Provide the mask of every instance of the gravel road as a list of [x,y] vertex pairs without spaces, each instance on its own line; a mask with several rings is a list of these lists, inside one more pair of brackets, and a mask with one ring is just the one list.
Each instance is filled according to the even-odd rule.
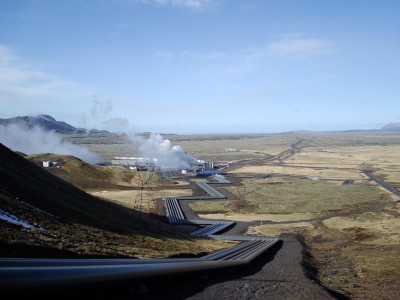
[[229,269],[217,272],[192,276],[186,276],[183,278],[174,278],[166,281],[155,283],[149,283],[147,286],[147,292],[136,296],[140,299],[190,299],[194,300],[207,299],[229,300],[260,299],[334,299],[343,298],[338,295],[334,296],[330,294],[307,276],[307,271],[303,266],[302,245],[293,235],[285,238],[248,266],[233,270]]

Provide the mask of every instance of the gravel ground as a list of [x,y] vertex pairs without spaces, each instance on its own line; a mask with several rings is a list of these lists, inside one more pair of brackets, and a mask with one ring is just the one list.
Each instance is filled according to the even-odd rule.
[[122,285],[118,287],[106,288],[99,290],[66,290],[62,292],[41,294],[36,295],[43,299],[56,299],[65,300],[75,299],[118,300],[139,299],[145,300],[158,299],[174,299],[209,300],[216,299],[220,300],[271,299],[347,299],[344,296],[330,293],[311,279],[313,275],[313,268],[307,265],[307,255],[304,255],[302,244],[293,236],[288,236],[283,239],[257,258],[251,263],[245,266],[204,273],[187,274],[179,277],[164,278],[135,284],[130,286]]
[[[307,258],[304,254],[302,244],[293,236],[288,236],[283,239],[264,254],[253,261],[250,265],[232,270],[228,269],[222,271],[199,274],[148,283],[143,286],[136,286],[134,299],[190,299],[194,300],[207,299],[229,300],[256,299],[329,299],[346,298],[343,296],[330,293],[311,279],[314,275],[312,267],[307,267]],[[189,201],[180,201],[182,210],[188,219],[198,219],[197,215],[188,207]],[[239,222],[227,234],[241,234],[248,228],[249,222]]]
[[284,239],[254,261],[248,266],[232,270],[232,269],[193,276],[187,276],[183,278],[174,278],[167,281],[148,283],[143,293],[139,293],[135,295],[134,299],[190,299],[194,300],[207,299],[229,300],[258,299],[332,299],[345,298],[340,295],[332,295],[307,276],[311,271],[304,268],[303,263],[302,244],[293,236]]

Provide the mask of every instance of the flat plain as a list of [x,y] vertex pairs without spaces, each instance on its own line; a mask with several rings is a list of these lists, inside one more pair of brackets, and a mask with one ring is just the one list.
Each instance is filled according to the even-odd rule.
[[400,212],[399,197],[389,192],[368,179],[361,171],[365,169],[372,170],[376,176],[396,187],[400,187],[400,148],[398,135],[368,133],[364,134],[327,134],[302,135],[301,150],[282,160],[271,158],[249,163],[233,165],[228,172],[229,176],[241,177],[242,188],[225,186],[224,189],[236,195],[237,199],[245,199],[245,205],[237,208],[232,200],[215,203],[199,202],[192,204],[192,208],[204,218],[223,219],[254,222],[247,234],[278,236],[293,233],[301,235],[307,248],[315,260],[319,273],[318,278],[323,285],[355,299],[375,298],[380,299],[395,299],[399,297],[398,283],[400,278]]
[[[265,235],[283,237],[287,234],[297,233],[301,238],[305,248],[311,256],[318,271],[318,280],[326,287],[355,299],[375,298],[380,299],[398,299],[400,295],[400,212],[399,197],[382,188],[363,174],[362,170],[372,170],[374,175],[395,187],[400,188],[400,133],[356,132],[319,133],[302,132],[292,133],[257,135],[165,135],[173,144],[182,146],[186,152],[206,161],[225,162],[230,165],[221,171],[236,184],[219,187],[233,197],[217,202],[201,201],[192,203],[191,207],[201,218],[220,219],[253,222],[246,234]],[[134,144],[122,136],[111,139],[104,137],[84,142],[85,146],[101,155],[106,160],[118,156],[134,156],[136,152]],[[136,194],[124,191],[91,191],[129,206]],[[159,188],[155,197],[190,194],[190,189],[183,185],[182,189]],[[70,140],[77,142],[71,135]]]

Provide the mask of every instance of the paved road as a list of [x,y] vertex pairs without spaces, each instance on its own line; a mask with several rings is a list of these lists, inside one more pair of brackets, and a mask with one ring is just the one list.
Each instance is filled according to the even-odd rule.
[[400,196],[400,190],[385,182],[374,175],[368,170],[363,170],[362,172],[372,180],[376,182],[376,183],[390,192],[398,196]]

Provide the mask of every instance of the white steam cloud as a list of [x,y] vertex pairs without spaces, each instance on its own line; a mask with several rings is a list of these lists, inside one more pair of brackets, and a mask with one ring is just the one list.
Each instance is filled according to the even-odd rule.
[[155,166],[163,170],[177,170],[184,169],[189,167],[193,164],[195,164],[200,161],[191,155],[186,153],[180,145],[172,146],[171,141],[167,139],[163,139],[160,134],[155,134],[151,133],[148,139],[144,139],[143,137],[136,136],[132,139],[137,143],[139,143],[138,151],[141,156],[148,159],[154,159]]
[[132,130],[132,126],[126,118],[116,117],[112,117],[111,114],[113,110],[113,103],[109,100],[105,101],[101,101],[94,98],[92,106],[89,112],[83,115],[78,125],[85,128],[89,128],[104,129],[113,132],[128,132]]
[[20,124],[13,124],[8,126],[0,125],[0,142],[7,147],[13,150],[22,152],[28,155],[42,153],[52,153],[64,155],[72,155],[80,159],[90,163],[98,163],[103,160],[96,154],[83,147],[64,141],[62,139],[55,131],[46,131],[40,127],[36,126],[29,129],[27,127]]

